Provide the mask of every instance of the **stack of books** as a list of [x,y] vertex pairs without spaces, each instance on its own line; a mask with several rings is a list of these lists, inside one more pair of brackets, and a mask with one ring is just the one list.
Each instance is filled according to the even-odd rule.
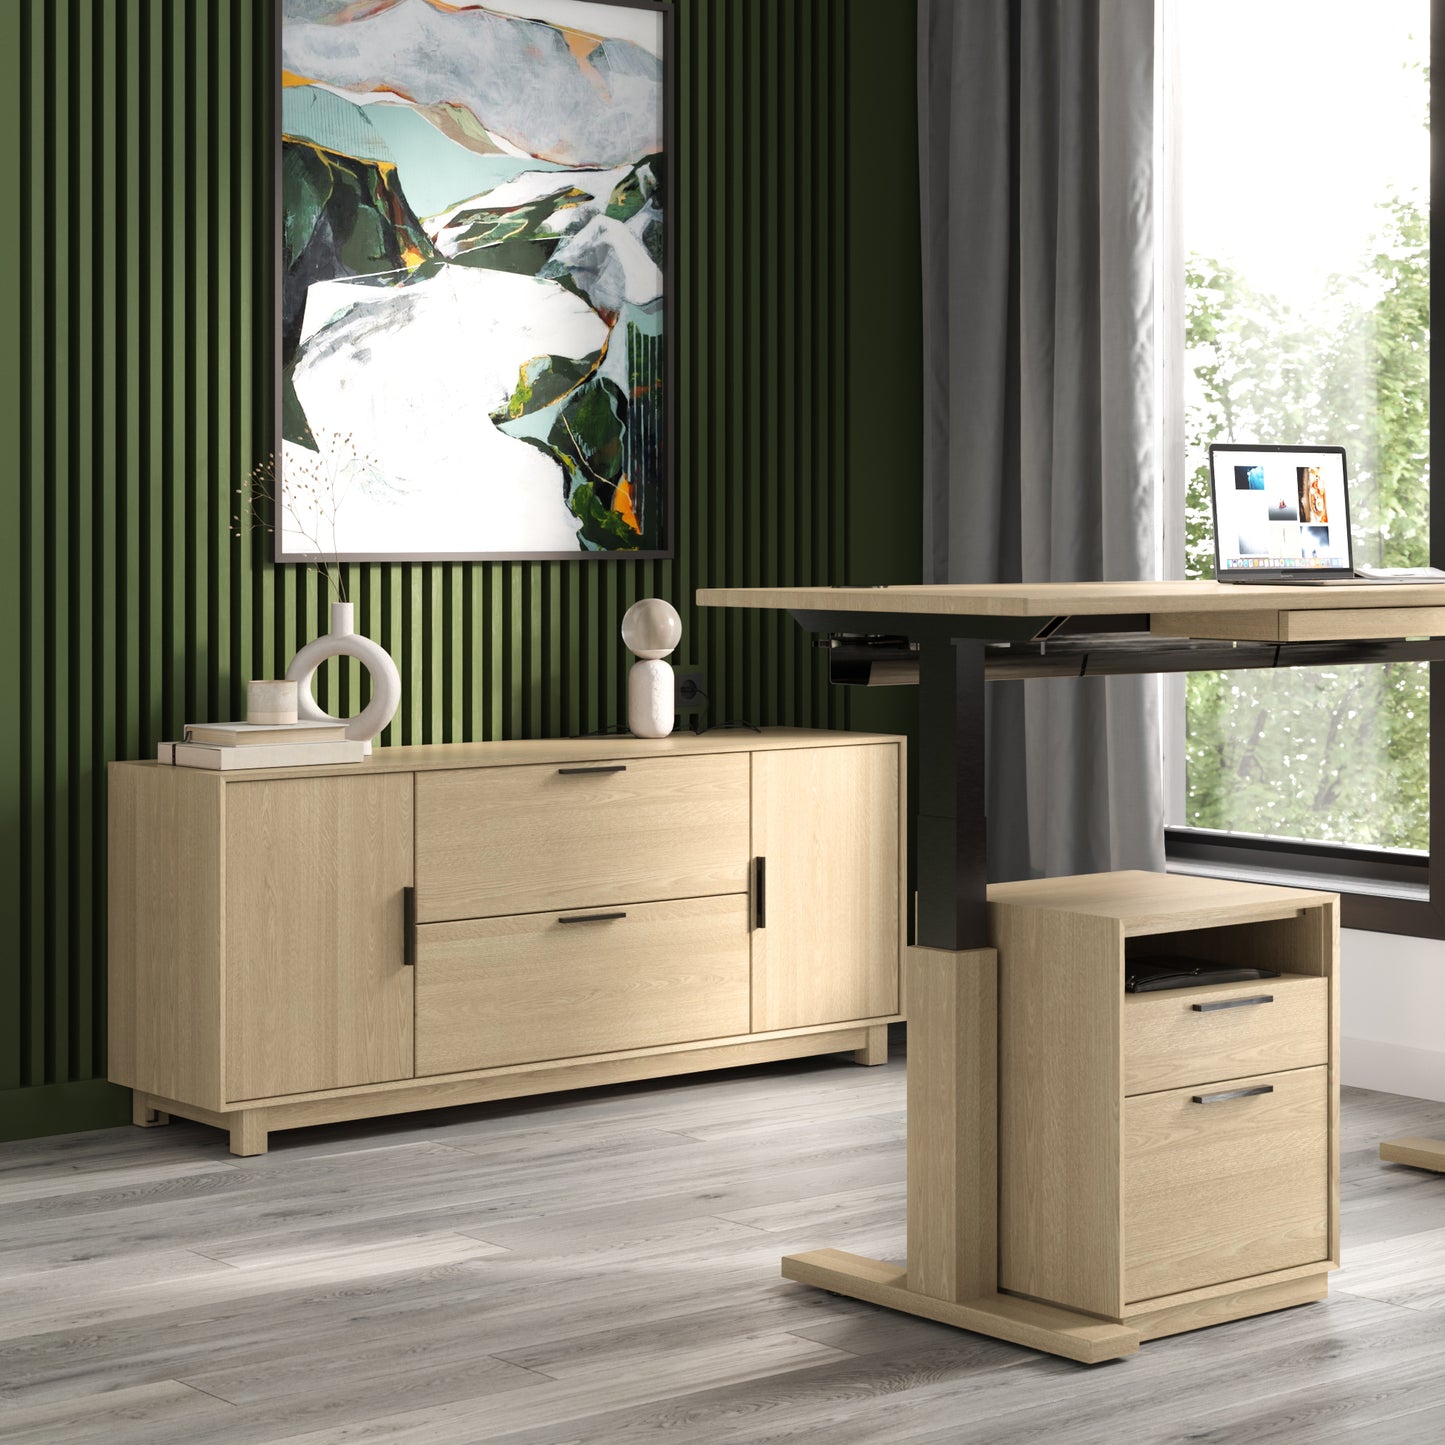
[[361,762],[365,754],[365,742],[347,739],[345,722],[300,722],[274,725],[228,722],[185,725],[183,741],[159,743],[158,761],[172,765],[217,770],[256,769]]

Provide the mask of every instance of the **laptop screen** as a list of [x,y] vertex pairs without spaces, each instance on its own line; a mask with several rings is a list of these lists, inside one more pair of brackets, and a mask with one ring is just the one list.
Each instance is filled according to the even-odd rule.
[[1305,569],[1348,574],[1352,571],[1345,454],[1341,447],[1320,448],[1218,444],[1209,448],[1215,522],[1216,576],[1242,572],[1294,572]]

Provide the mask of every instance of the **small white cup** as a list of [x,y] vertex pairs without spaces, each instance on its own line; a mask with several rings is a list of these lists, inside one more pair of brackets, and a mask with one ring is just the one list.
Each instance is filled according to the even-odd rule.
[[293,680],[253,680],[248,683],[246,720],[249,724],[272,725],[295,724],[298,720],[298,683]]

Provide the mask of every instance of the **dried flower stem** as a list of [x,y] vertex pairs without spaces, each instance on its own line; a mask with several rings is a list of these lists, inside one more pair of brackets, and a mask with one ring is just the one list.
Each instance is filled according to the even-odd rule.
[[[301,538],[312,557],[307,569],[324,579],[337,601],[347,601],[346,582],[336,543],[336,522],[345,491],[338,489],[344,474],[358,465],[378,468],[377,458],[356,452],[353,433],[318,434],[319,450],[289,461],[285,481],[278,496],[277,454],[273,452],[247,474],[237,492],[242,500],[242,512],[252,522],[274,536],[278,513],[286,520],[286,529]],[[233,532],[239,536],[242,528],[233,524]],[[329,536],[330,546],[324,544],[321,537]]]

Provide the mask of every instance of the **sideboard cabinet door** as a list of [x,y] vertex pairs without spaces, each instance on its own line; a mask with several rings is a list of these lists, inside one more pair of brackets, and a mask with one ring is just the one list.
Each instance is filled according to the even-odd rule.
[[753,852],[764,861],[765,922],[753,928],[753,1029],[760,1032],[893,1014],[898,1011],[901,934],[900,891],[900,748],[895,742],[868,745],[759,752],[753,755]]
[[403,956],[403,891],[413,879],[413,781],[410,774],[231,782],[225,792],[224,951],[224,1074],[229,1102],[396,1080],[413,1076],[413,975]]

